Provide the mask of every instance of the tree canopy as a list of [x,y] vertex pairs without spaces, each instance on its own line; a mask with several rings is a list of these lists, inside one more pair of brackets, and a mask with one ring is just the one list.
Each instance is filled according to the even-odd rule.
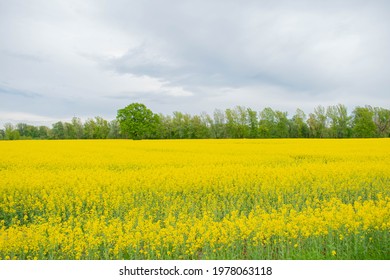
[[326,107],[318,106],[308,115],[298,108],[293,116],[289,118],[288,113],[267,107],[260,110],[256,110],[242,106],[238,106],[224,110],[217,109],[210,115],[204,112],[198,115],[191,115],[187,113],[176,111],[171,115],[155,114],[142,103],[132,103],[124,108],[118,110],[116,119],[108,121],[101,117],[90,118],[84,121],[75,117],[69,122],[60,121],[53,124],[51,128],[44,126],[34,126],[24,123],[19,123],[15,125],[8,123],[4,124],[4,129],[0,129],[0,140],[37,139],[116,139],[120,138],[143,139],[189,139],[222,138],[346,138],[390,137],[390,110],[385,108],[366,106],[362,107],[358,106],[349,114],[346,106],[341,104]]

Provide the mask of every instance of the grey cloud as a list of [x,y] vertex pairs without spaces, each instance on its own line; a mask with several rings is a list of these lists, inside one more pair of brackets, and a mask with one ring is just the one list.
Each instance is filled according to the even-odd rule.
[[111,67],[115,69],[118,73],[130,73],[140,75],[156,76],[158,77],[171,74],[175,72],[176,68],[169,60],[158,54],[148,52],[145,46],[142,45],[138,47],[130,50],[126,53],[120,57],[111,59],[107,61],[107,67]]
[[[390,106],[389,87],[390,58],[389,1],[335,1],[284,0],[278,1],[247,0],[243,1],[131,1],[125,0],[47,1],[39,0],[32,5],[16,0],[0,2],[0,74],[2,82],[0,86],[0,110],[5,111],[22,110],[36,115],[59,116],[101,115],[114,117],[116,110],[135,100],[144,103],[157,112],[183,111],[193,113],[238,105],[258,107],[268,106],[289,110],[291,106],[304,108],[306,112],[318,105],[343,103],[350,107],[358,105]],[[22,98],[30,98],[28,102],[21,102]]]
[[[360,78],[360,73],[365,71],[367,57],[377,56],[362,48],[367,46],[372,26],[362,30],[366,24],[370,24],[372,14],[364,14],[367,7],[375,8],[375,4],[366,4],[365,8],[348,1],[331,1],[327,4],[310,1],[297,1],[292,4],[287,1],[269,3],[268,1],[249,2],[245,5],[227,1],[227,4],[217,1],[210,4],[195,2],[184,4],[174,1],[175,10],[159,4],[138,5],[132,10],[134,17],[122,14],[127,10],[120,6],[112,7],[118,17],[110,20],[117,21],[122,26],[135,26],[141,30],[145,41],[141,47],[130,50],[122,56],[111,60],[108,65],[119,73],[132,73],[138,75],[149,75],[164,79],[185,87],[197,85],[208,86],[239,86],[267,84],[274,84],[288,88],[317,91],[322,91],[326,88],[334,89],[350,83],[349,79]],[[174,66],[164,62],[162,58],[172,58],[176,60]],[[157,52],[159,56],[154,58],[146,53],[147,49]],[[382,79],[379,74],[375,79]]]
[[2,85],[0,85],[0,94],[3,95],[8,95],[20,97],[29,98],[34,98],[41,97],[42,95],[38,93],[32,91],[24,90],[17,89]]
[[3,50],[2,53],[11,57],[19,59],[23,61],[28,61],[40,63],[47,61],[42,56],[31,54],[15,52],[13,51]]

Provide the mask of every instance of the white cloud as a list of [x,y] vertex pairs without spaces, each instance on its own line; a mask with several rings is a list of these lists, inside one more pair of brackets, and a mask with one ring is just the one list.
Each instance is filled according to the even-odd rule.
[[0,127],[7,123],[26,123],[34,125],[44,125],[49,126],[55,122],[59,121],[60,120],[51,117],[34,114],[31,114],[23,112],[0,112]]

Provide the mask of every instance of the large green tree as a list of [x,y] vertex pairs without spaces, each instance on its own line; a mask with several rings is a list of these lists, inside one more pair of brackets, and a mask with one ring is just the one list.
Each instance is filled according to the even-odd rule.
[[322,138],[327,137],[327,117],[325,108],[323,106],[319,105],[314,109],[314,113],[310,113],[307,122],[310,132],[310,136],[316,138]]
[[143,104],[139,103],[133,103],[120,110],[118,110],[117,117],[120,127],[122,133],[126,136],[133,139],[156,138],[156,127],[159,121],[159,115],[155,114]]
[[5,134],[4,139],[9,140],[16,140],[20,139],[20,134],[18,130],[10,123],[6,123],[7,124],[4,124],[5,131],[4,129]]
[[390,136],[390,110],[379,107],[375,107],[374,109],[373,107],[374,113],[374,122],[377,128],[377,136],[380,137],[386,137]]
[[375,137],[376,135],[376,131],[377,129],[374,120],[374,111],[372,107],[370,106],[367,106],[363,107],[356,107],[354,111],[353,112],[353,133],[354,137],[364,138],[368,138]]
[[256,111],[250,108],[247,109],[248,119],[249,137],[252,138],[257,138],[258,136],[258,131],[259,123],[257,113]]
[[226,136],[226,117],[223,111],[219,109],[215,109],[214,111],[213,118],[211,125],[210,125],[213,137],[218,139],[221,138],[225,138]]
[[64,125],[63,122],[60,121],[55,123],[52,126],[51,132],[50,134],[52,139],[64,139],[66,138]]
[[349,116],[347,111],[347,107],[341,104],[340,104],[332,106],[328,106],[326,113],[327,116],[329,120],[330,125],[329,130],[329,136],[335,138],[345,138],[350,136],[350,130],[351,116]]
[[259,134],[260,138],[268,138],[275,137],[276,125],[277,125],[276,118],[276,114],[273,109],[269,108],[271,107],[265,107],[259,114]]
[[306,115],[302,110],[298,108],[296,112],[290,121],[290,137],[293,138],[299,138],[308,137],[309,133],[309,128],[306,122]]

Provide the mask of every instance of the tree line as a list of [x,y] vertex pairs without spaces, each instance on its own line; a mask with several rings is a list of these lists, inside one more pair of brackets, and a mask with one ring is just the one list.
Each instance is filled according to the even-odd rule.
[[340,104],[326,107],[322,106],[317,106],[312,113],[306,114],[298,108],[293,116],[289,117],[287,112],[272,109],[268,107],[258,111],[242,106],[238,106],[224,110],[216,109],[211,115],[206,113],[192,115],[176,111],[171,115],[155,114],[143,104],[133,103],[119,110],[116,119],[110,121],[97,117],[82,122],[80,118],[75,117],[69,122],[55,122],[50,128],[46,126],[35,126],[24,123],[19,123],[15,125],[8,123],[0,131],[0,140],[34,139],[164,139],[249,138],[357,138],[390,137],[390,110],[384,108],[367,106],[357,107],[349,114],[346,106]]

